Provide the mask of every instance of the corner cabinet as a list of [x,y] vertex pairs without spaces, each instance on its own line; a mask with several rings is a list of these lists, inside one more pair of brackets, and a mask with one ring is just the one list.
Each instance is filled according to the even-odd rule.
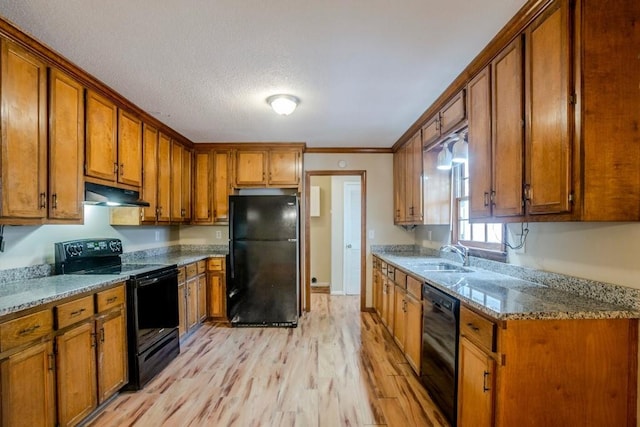
[[[460,313],[460,337],[458,397],[458,425],[462,427],[471,426],[489,426],[504,427],[526,425],[549,425],[570,426],[587,425],[636,426],[636,404],[635,400],[637,384],[637,351],[638,319],[541,319],[496,321],[476,312],[463,304]],[[522,410],[522,396],[526,396],[526,410]]]
[[263,187],[296,188],[300,186],[302,170],[302,148],[274,148],[270,147],[257,149],[249,148],[239,148],[235,151],[234,166],[235,180],[235,187]]
[[19,219],[32,220],[43,220],[47,215],[47,66],[33,55],[17,45],[2,38],[1,42],[0,73],[0,103],[1,117],[0,126],[2,130],[1,140],[2,178],[0,192],[2,196],[1,205],[1,217],[14,219],[2,223],[20,223]]

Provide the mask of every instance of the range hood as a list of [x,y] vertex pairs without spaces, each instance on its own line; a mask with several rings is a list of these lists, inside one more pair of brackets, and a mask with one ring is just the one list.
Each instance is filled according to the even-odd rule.
[[84,203],[90,205],[115,207],[120,206],[126,206],[149,207],[150,203],[140,200],[139,192],[87,182],[85,185],[85,199]]

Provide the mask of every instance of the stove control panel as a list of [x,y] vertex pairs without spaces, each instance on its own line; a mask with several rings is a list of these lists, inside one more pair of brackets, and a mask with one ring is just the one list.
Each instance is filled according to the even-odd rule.
[[75,259],[85,259],[109,256],[113,256],[122,254],[122,243],[120,239],[112,238],[105,238],[103,239],[85,239],[55,243],[55,262],[58,263]]

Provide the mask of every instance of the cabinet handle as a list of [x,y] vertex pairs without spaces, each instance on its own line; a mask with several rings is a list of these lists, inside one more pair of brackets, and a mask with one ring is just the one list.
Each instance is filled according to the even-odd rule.
[[183,207],[183,209],[181,209],[181,216],[184,217],[186,216],[186,211]]
[[46,208],[46,193],[42,192],[41,194],[40,192],[40,209],[42,209]]
[[124,174],[124,164],[120,164],[120,175],[123,176]]
[[103,326],[100,330],[100,340],[103,344],[105,341],[105,331]]
[[490,202],[492,206],[495,206],[495,195],[496,195],[495,191],[492,190],[490,194]]
[[57,209],[57,195],[55,192],[52,196],[52,209]]
[[490,374],[489,371],[484,371],[483,376],[483,392],[491,391],[489,387],[487,387],[487,379]]
[[476,332],[479,331],[479,328],[477,327],[472,323],[467,323],[467,326],[472,329],[472,330]]
[[83,313],[83,312],[87,310],[85,308],[81,308],[81,309],[74,311],[70,313],[70,317],[74,317],[79,315]]
[[488,192],[484,192],[484,207],[488,207],[489,205],[489,194]]
[[117,177],[118,171],[118,166],[117,162],[114,162],[114,172],[113,170],[114,175],[116,175]]
[[116,296],[112,297],[111,297],[106,300],[106,303],[109,304],[113,303],[113,302],[117,301],[118,297]]
[[91,333],[91,346],[92,348],[96,347],[97,343],[97,338],[96,333]]
[[25,336],[30,334],[40,328],[40,326],[41,325],[37,324],[30,327],[20,330],[18,333],[19,336]]
[[53,372],[55,364],[54,361],[54,355],[53,353],[49,353],[48,356],[48,370]]

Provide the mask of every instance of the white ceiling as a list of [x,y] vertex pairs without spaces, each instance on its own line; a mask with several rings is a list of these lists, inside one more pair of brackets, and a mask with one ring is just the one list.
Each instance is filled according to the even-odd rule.
[[[308,147],[391,147],[526,1],[520,0],[211,0],[0,0],[0,14],[85,70],[158,119],[195,142],[306,141]],[[286,92],[302,99],[298,109],[289,117],[275,115],[265,102],[266,96]]]

